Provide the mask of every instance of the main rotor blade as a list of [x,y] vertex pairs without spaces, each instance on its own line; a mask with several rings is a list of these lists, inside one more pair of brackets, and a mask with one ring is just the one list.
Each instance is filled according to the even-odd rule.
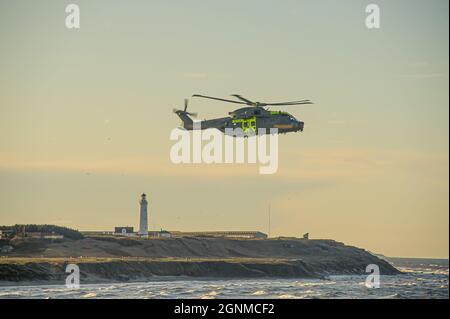
[[227,102],[238,104],[247,104],[247,103],[236,101],[225,99],[213,97],[201,95],[195,94],[191,97],[198,97],[210,99],[222,101]]
[[291,102],[279,103],[265,103],[262,105],[267,106],[287,106],[304,105],[312,104],[314,103],[308,100],[304,100],[306,101]]
[[241,100],[242,101],[246,102],[246,104],[251,105],[252,105],[255,103],[245,98],[240,95],[234,94],[230,95],[233,96]]
[[268,105],[275,104],[291,104],[296,103],[311,102],[309,99],[303,99],[305,100],[290,101],[286,102],[282,102],[268,103],[263,103]]

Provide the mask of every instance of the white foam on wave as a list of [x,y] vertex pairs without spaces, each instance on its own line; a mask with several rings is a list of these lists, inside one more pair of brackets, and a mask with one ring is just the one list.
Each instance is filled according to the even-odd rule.
[[277,297],[280,299],[296,299],[297,297],[293,295],[289,294],[284,294]]
[[267,294],[266,291],[262,290],[259,290],[251,294],[257,296],[265,295]]

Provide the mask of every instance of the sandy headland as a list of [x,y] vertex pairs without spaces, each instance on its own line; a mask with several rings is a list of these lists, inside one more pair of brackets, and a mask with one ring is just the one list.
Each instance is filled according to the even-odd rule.
[[11,243],[14,247],[13,251],[0,257],[0,284],[5,285],[29,283],[63,283],[67,275],[65,269],[68,264],[75,264],[79,266],[82,283],[117,282],[147,280],[164,277],[178,278],[323,278],[332,275],[367,275],[366,268],[369,264],[375,264],[379,267],[381,275],[393,275],[401,273],[390,264],[365,250],[331,240],[277,239],[236,239],[191,237],[160,239],[119,238],[114,237],[89,237],[79,240],[66,239],[56,242],[40,240],[23,240]]
[[12,241],[15,250],[0,258],[0,284],[63,282],[67,275],[65,269],[68,264],[79,265],[82,282],[97,282],[149,280],[162,277],[207,278],[255,278],[260,277],[299,278],[321,278],[332,275],[364,275],[368,264],[378,264],[381,275],[391,275],[401,273],[387,262],[362,249],[350,246],[331,240],[277,239],[262,240],[188,237],[164,239],[149,239],[106,237],[90,237],[78,240],[65,239],[57,242],[38,240],[28,240]]

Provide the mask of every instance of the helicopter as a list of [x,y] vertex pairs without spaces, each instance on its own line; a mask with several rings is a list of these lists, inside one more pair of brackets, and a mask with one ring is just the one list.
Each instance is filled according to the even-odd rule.
[[197,113],[191,113],[187,111],[188,103],[188,99],[184,100],[184,110],[173,109],[173,112],[179,116],[182,121],[182,126],[185,130],[206,129],[215,128],[226,134],[230,132],[234,136],[251,136],[263,132],[270,131],[270,129],[277,129],[279,133],[302,132],[304,127],[304,122],[298,120],[289,113],[281,111],[272,111],[267,107],[274,106],[291,106],[313,104],[310,100],[302,100],[287,102],[270,103],[258,102],[254,102],[237,94],[230,95],[237,99],[235,100],[226,99],[196,94],[191,97],[210,99],[230,103],[247,105],[228,113],[229,117],[205,120],[198,122],[194,122],[191,117],[196,117]]

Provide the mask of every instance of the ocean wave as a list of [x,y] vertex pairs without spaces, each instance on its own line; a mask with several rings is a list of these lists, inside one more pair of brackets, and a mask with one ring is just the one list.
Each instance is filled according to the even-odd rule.
[[385,299],[430,298],[449,298],[449,279],[442,268],[439,272],[427,273],[412,271],[406,274],[391,276],[381,276],[381,289],[369,289],[365,287],[366,276],[335,276],[336,280],[304,279],[265,279],[196,280],[163,280],[156,282],[82,284],[82,289],[67,289],[63,286],[6,286],[0,287],[0,299],[19,298],[37,298],[41,299],[52,298],[81,298],[85,299],[104,298],[200,298],[205,299],[250,297],[251,298],[278,298],[283,299],[306,298],[378,298]]
[[255,292],[251,294],[255,296],[260,296],[268,294],[267,293],[267,292],[263,290],[257,290],[259,291],[255,291]]

